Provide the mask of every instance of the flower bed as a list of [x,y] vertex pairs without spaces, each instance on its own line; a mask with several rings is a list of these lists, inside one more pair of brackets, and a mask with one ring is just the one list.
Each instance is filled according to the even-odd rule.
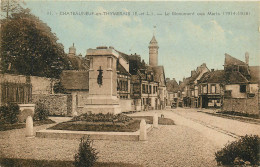
[[[115,115],[111,114],[83,114],[81,115],[73,118],[72,120],[65,122],[60,123],[52,127],[51,127],[47,129],[58,130],[62,130],[83,131],[92,131],[113,132],[134,132],[140,129],[140,123],[141,119],[145,119],[147,124],[152,124],[153,122],[153,117],[151,116],[143,116],[130,117],[123,114],[119,114]],[[159,124],[164,125],[174,125],[174,121],[170,119],[164,118],[160,118],[159,116]]]

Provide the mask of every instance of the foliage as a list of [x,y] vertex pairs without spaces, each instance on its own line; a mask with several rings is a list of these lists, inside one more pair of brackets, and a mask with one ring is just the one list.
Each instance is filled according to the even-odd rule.
[[[21,6],[21,4],[20,2],[22,1],[16,0],[2,0],[1,5],[1,16],[6,18],[7,20],[11,15],[13,13],[18,13],[24,11],[22,10],[26,10]],[[24,1],[23,3],[25,4]]]
[[65,55],[63,45],[57,42],[58,39],[55,34],[51,32],[51,28],[46,24],[44,23],[38,18],[33,15],[28,11],[23,11],[19,13],[13,13],[9,19],[5,19],[1,20],[1,46],[0,50],[2,70],[3,72],[14,73],[18,74],[39,76],[46,77],[53,77],[58,78],[63,69],[69,68],[69,62]]
[[61,83],[62,82],[59,82],[54,84],[54,88],[53,88],[55,93],[59,93],[66,94],[66,90]]
[[221,111],[216,113],[225,114],[239,116],[248,117],[255,118],[259,118],[259,115],[254,114],[244,113],[233,111]]
[[5,123],[10,123],[12,124],[18,122],[19,108],[20,107],[16,104],[11,104],[10,102],[10,104],[3,106],[0,107],[0,122]]
[[86,138],[81,138],[79,146],[78,154],[77,152],[74,157],[75,159],[74,163],[75,167],[92,167],[94,165],[98,158],[98,153],[94,147],[93,149],[93,140],[91,140],[90,141],[89,136],[85,139]]
[[32,119],[37,120],[47,120],[48,118],[49,112],[47,108],[45,107],[43,103],[37,102],[39,103],[36,103],[35,111],[34,116],[34,118]]
[[86,114],[88,113],[77,116],[72,119],[72,121],[79,121],[96,122],[108,122],[121,123],[130,122],[128,121],[132,120],[132,118],[123,114],[116,114],[116,115],[108,113],[106,114],[98,113],[100,114]]
[[223,165],[242,165],[244,164],[259,165],[260,155],[260,140],[259,136],[255,135],[251,135],[249,136],[247,135],[240,138],[240,139],[229,144],[219,151],[218,150],[215,154],[215,158],[218,164]]

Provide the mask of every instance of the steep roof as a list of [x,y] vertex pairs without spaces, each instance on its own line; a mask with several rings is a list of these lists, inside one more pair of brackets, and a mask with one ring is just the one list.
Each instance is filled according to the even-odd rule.
[[192,84],[197,78],[197,77],[201,74],[196,72],[193,76],[191,76],[189,80],[189,84]]
[[234,72],[225,73],[226,83],[227,84],[235,84],[244,83],[248,83],[248,81],[245,76],[240,73],[241,72],[236,71]]
[[178,84],[176,80],[174,79],[172,80],[170,80],[166,82],[166,88],[168,92],[173,92],[177,90],[178,90],[179,85]]
[[203,74],[203,75],[199,81],[201,83],[221,83],[225,82],[225,74],[224,70],[217,70],[215,71],[207,72]]
[[71,68],[75,70],[88,70],[89,68],[87,64],[87,60],[81,57],[73,55],[69,55],[67,56],[71,64]]
[[250,83],[260,83],[260,66],[249,66],[250,76],[251,76],[250,81]]
[[217,70],[215,71],[208,72],[204,74],[203,75],[199,82],[202,83],[216,83],[231,84],[248,83],[248,81],[240,72],[236,71],[230,72],[226,72],[223,70]]
[[61,75],[61,82],[64,88],[70,90],[88,90],[89,88],[89,72],[87,71],[68,70],[64,70]]
[[117,70],[119,73],[120,74],[126,75],[130,76],[131,74],[128,72],[127,71],[118,61],[117,66]]
[[225,66],[232,65],[248,65],[246,63],[240,60],[235,58],[228,54],[225,54],[225,60],[224,64]]
[[116,50],[122,58],[126,60],[128,63],[129,61],[129,55],[126,54],[117,50]]
[[185,87],[185,86],[189,84],[191,77],[187,77],[189,78],[186,78],[182,81],[184,82],[181,82],[180,86],[179,84],[179,89],[178,90],[182,91]]
[[160,83],[158,84],[161,86],[166,86],[165,79],[164,67],[162,66],[153,66],[152,69],[154,73],[154,80]]
[[157,44],[157,41],[154,35],[153,34],[152,40],[151,38],[150,44]]

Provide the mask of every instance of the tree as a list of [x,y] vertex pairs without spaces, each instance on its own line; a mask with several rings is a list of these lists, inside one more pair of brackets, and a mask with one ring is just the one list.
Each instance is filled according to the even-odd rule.
[[1,3],[1,15],[7,19],[9,19],[10,15],[13,13],[18,13],[23,11],[24,9],[21,5],[21,1],[24,5],[25,3],[24,1],[12,0],[2,0]]
[[33,15],[28,11],[24,10],[24,11],[17,13],[13,13],[12,16],[7,19],[2,20],[1,33],[1,63],[3,72],[9,72],[19,74],[28,75],[32,75],[46,77],[53,77],[58,78],[63,69],[68,69],[68,61],[65,56],[63,45],[57,42],[58,39],[55,34],[51,32],[51,28],[47,24],[42,22],[40,19]]

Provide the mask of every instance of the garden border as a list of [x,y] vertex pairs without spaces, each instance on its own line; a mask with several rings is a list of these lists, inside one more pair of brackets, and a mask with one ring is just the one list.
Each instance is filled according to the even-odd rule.
[[[43,129],[45,130],[40,130],[36,132],[36,137],[47,138],[53,138],[72,139],[78,139],[84,137],[90,136],[90,139],[97,140],[106,140],[125,141],[139,141],[140,128],[138,131],[134,132],[108,132],[88,131],[77,131],[61,130],[57,130]],[[147,133],[150,132],[153,126],[150,124],[148,124],[146,125]]]

